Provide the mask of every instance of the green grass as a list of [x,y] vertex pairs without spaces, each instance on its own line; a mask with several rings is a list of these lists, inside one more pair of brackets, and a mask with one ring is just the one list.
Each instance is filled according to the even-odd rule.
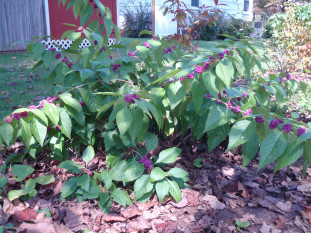
[[[1,99],[0,106],[0,121],[7,115],[11,113],[15,108],[26,107],[33,104],[37,105],[41,96],[42,98],[53,95],[52,87],[47,87],[46,83],[47,75],[51,72],[45,70],[43,67],[31,72],[31,69],[36,62],[31,56],[25,53],[18,53],[14,54],[8,54],[0,55],[0,95]],[[217,46],[223,45],[224,41],[220,40],[214,41],[199,41],[199,47],[200,49],[207,52],[212,50],[218,52],[223,51],[223,48],[217,48]],[[127,38],[123,37],[121,43],[122,46],[128,47],[133,41],[137,40],[141,42],[147,41],[147,38]],[[263,54],[263,44],[258,41],[253,41],[251,42],[255,49],[259,51],[260,54]],[[118,52],[115,48],[112,53],[118,57],[118,53],[122,56],[127,54],[126,49],[117,49],[120,51]],[[195,40],[194,44],[197,44]]]
[[39,96],[43,96],[45,97],[52,93],[52,90],[46,86],[46,71],[42,68],[31,72],[31,69],[35,63],[35,62],[30,56],[25,53],[20,53],[16,54],[10,54],[0,55],[0,96],[1,100],[0,109],[0,121],[7,115],[11,113],[14,109],[22,107],[26,107],[33,104],[38,104],[39,101],[34,99]]

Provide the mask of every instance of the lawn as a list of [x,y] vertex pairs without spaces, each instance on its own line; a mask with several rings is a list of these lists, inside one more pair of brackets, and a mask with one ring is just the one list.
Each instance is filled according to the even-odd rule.
[[[16,53],[14,54],[2,54],[0,57],[0,96],[2,100],[0,107],[0,119],[2,119],[9,114],[15,109],[33,104],[37,104],[42,99],[53,94],[52,86],[48,87],[46,84],[47,75],[49,74],[43,67],[31,72],[31,69],[36,62],[31,56],[26,53]],[[199,48],[207,52],[212,50],[219,52],[224,49],[217,46],[223,45],[224,41],[220,40],[215,41],[199,41]],[[146,38],[127,38],[123,37],[120,44],[126,47],[136,40],[143,42],[147,40]],[[251,41],[252,45],[258,50],[260,54],[263,54],[263,44],[259,41]],[[114,53],[117,57],[119,52],[121,56],[127,54],[126,49],[114,49],[113,55]],[[194,42],[195,45],[198,42]]]

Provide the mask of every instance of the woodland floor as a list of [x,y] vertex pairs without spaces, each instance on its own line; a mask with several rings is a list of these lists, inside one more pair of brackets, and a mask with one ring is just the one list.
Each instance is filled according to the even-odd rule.
[[[238,232],[235,224],[236,220],[249,222],[250,226],[242,229],[246,232],[278,233],[283,232],[311,232],[311,169],[308,168],[306,179],[302,179],[301,172],[301,161],[296,162],[289,169],[285,168],[273,174],[274,164],[270,165],[257,172],[257,160],[242,169],[242,157],[239,149],[227,153],[221,148],[226,148],[226,142],[211,153],[207,153],[205,148],[199,143],[191,143],[190,141],[182,145],[183,153],[175,165],[184,169],[190,173],[189,189],[182,190],[182,199],[178,204],[169,198],[162,205],[158,202],[156,196],[146,203],[134,203],[126,209],[117,204],[113,204],[109,215],[102,212],[93,201],[79,203],[74,199],[68,202],[59,200],[59,194],[63,184],[69,176],[63,169],[57,168],[57,163],[50,163],[43,156],[36,161],[28,162],[28,164],[36,168],[36,176],[46,173],[55,175],[56,182],[47,186],[41,186],[36,197],[24,202],[16,200],[12,203],[4,198],[0,212],[0,226],[9,223],[14,224],[16,232],[40,233],[69,232],[83,232],[87,229],[91,232],[159,232],[167,233],[174,232],[217,232],[221,233],[232,232]],[[91,163],[94,171],[104,166],[105,154],[98,152],[96,157]],[[192,164],[195,158],[203,158],[202,168],[197,168]],[[11,148],[11,153],[22,152],[23,148],[17,143]],[[44,212],[37,215],[39,209],[49,209],[52,216],[47,219]],[[8,190],[16,188],[15,183],[8,172],[9,181]],[[0,161],[4,161],[5,157],[1,154]],[[73,160],[80,161],[73,156]]]

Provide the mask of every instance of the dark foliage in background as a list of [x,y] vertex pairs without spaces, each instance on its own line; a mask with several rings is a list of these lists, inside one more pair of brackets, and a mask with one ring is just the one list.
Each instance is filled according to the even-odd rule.
[[[126,6],[122,7],[122,13],[124,17],[124,31],[126,36],[131,37],[139,37],[140,31],[145,30],[151,31],[152,29],[152,11],[151,4],[146,2],[144,4],[140,2],[136,4],[136,7],[132,7]],[[141,37],[146,37],[149,35],[142,35]]]

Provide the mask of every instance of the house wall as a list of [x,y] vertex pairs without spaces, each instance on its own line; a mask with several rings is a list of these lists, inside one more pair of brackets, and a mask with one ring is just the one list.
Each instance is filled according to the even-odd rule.
[[[219,0],[219,4],[225,4],[221,5],[215,6],[214,0],[199,0],[200,7],[204,4],[208,6],[217,7],[225,13],[226,17],[230,17],[239,18],[246,20],[251,21],[253,17],[253,0],[249,0],[249,10],[244,12],[244,0]],[[163,10],[160,10],[166,0],[155,0],[155,33],[164,36],[172,34],[177,33],[177,23],[172,21],[173,16],[170,13],[165,16],[162,15]],[[131,7],[131,8],[135,7],[135,2],[137,5],[138,0],[134,1],[128,0],[117,0],[117,11],[118,25],[121,29],[125,18],[122,17],[121,7],[125,5],[127,7]],[[196,7],[191,7],[191,0],[183,0],[190,8],[194,10],[199,8]],[[152,0],[141,0],[139,1],[145,2],[143,1],[152,2]]]
[[[50,31],[50,35],[56,38],[56,39],[60,39],[63,33],[68,30],[74,29],[70,26],[64,25],[64,23],[74,24],[76,25],[80,25],[80,17],[76,20],[73,13],[72,8],[68,10],[66,10],[66,6],[60,5],[59,6],[58,1],[54,0],[48,0],[49,8]],[[109,7],[112,13],[112,19],[114,23],[117,23],[116,4],[116,0],[99,0],[107,7]],[[90,21],[98,18],[98,16],[95,10],[91,18],[90,17]],[[104,22],[100,19],[100,23]],[[88,22],[86,25],[87,26]]]

